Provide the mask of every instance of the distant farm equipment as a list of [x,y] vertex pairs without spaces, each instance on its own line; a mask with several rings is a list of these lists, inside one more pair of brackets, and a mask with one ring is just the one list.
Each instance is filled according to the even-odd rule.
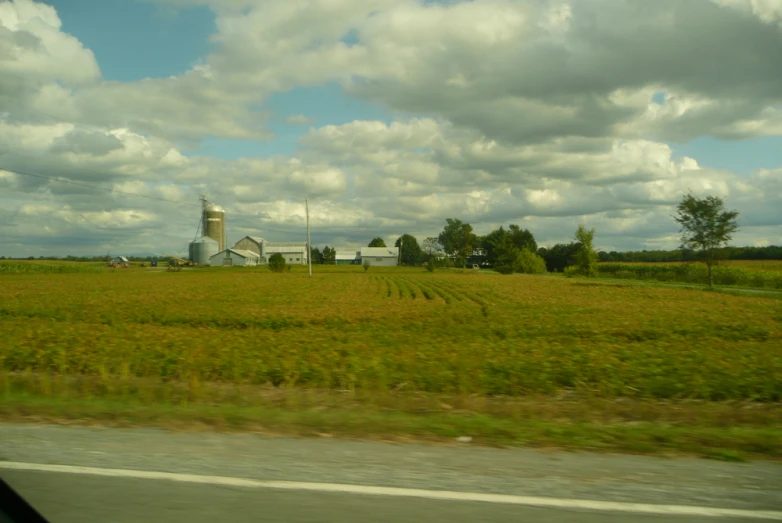
[[196,265],[189,260],[171,255],[166,253],[165,256],[169,257],[167,268],[167,270],[172,271],[180,271],[183,267]]

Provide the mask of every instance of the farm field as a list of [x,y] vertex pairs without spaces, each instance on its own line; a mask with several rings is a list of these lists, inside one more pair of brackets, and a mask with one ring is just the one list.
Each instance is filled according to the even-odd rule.
[[[376,407],[401,411],[399,396],[418,410],[434,402],[436,410],[447,413],[452,409],[508,417],[548,416],[536,403],[567,397],[550,415],[576,419],[585,410],[570,400],[586,397],[595,415],[626,419],[680,417],[678,423],[721,425],[734,422],[778,430],[782,397],[782,308],[780,301],[679,289],[629,286],[574,279],[462,272],[436,272],[399,268],[317,267],[311,281],[303,268],[277,275],[265,269],[220,268],[172,272],[138,269],[85,273],[0,275],[0,340],[0,384],[8,404],[23,397],[27,409],[59,399],[70,402],[84,416],[101,401],[132,400],[148,406],[202,404],[211,408],[277,404],[282,396],[300,406],[343,395],[371,400]],[[782,442],[768,447],[762,452],[782,454]]]
[[[654,263],[602,262],[597,265],[597,275],[601,277],[683,283],[703,285],[708,282],[706,264],[700,263],[663,262]],[[782,291],[782,262],[774,260],[753,261],[737,260],[727,260],[712,268],[715,285],[773,290]]]

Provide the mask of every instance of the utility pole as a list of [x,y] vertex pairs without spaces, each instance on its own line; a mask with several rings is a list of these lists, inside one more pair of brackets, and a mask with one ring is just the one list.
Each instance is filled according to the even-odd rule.
[[311,246],[309,218],[308,204],[308,200],[306,198],[305,201],[306,222],[307,228],[307,254],[309,278],[313,277],[312,276],[312,268],[311,257],[312,253]]

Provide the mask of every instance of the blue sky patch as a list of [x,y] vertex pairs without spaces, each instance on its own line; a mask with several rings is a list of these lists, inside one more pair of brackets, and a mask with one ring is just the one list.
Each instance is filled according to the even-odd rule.
[[[298,147],[298,139],[312,127],[321,127],[327,125],[340,125],[357,120],[378,120],[390,124],[394,118],[391,113],[374,104],[355,99],[345,94],[341,86],[336,83],[328,83],[320,86],[310,87],[298,87],[286,92],[272,95],[263,106],[273,113],[267,127],[276,135],[273,140],[244,140],[213,138],[207,138],[197,149],[189,151],[188,155],[207,155],[229,160],[245,157],[269,157],[277,155],[292,155]],[[303,115],[310,119],[311,124],[290,124],[286,122],[287,117]]]
[[175,10],[160,8],[151,3],[134,0],[47,0],[48,4],[54,6],[62,22],[62,30],[75,36],[94,53],[105,79],[124,82],[182,74],[206,56],[214,48],[208,39],[216,30],[214,15],[206,6],[199,6]]
[[708,137],[697,138],[685,144],[677,145],[671,144],[676,159],[686,156],[696,159],[701,167],[729,170],[741,174],[747,175],[759,169],[774,169],[782,165],[782,136],[771,136],[739,141],[729,141]]

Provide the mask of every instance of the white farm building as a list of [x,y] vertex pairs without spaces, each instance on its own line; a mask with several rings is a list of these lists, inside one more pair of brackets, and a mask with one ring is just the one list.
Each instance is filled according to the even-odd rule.
[[253,252],[247,250],[230,248],[216,254],[210,257],[210,266],[254,266],[259,265],[260,256]]
[[394,266],[398,265],[398,260],[399,252],[397,248],[377,247],[362,247],[360,251],[361,262],[363,265],[386,266]]
[[279,253],[285,258],[286,264],[305,265],[308,263],[306,242],[269,242],[260,237],[246,236],[234,244],[233,249],[246,250],[254,253],[259,256],[259,264],[267,264],[269,258],[272,254]]

